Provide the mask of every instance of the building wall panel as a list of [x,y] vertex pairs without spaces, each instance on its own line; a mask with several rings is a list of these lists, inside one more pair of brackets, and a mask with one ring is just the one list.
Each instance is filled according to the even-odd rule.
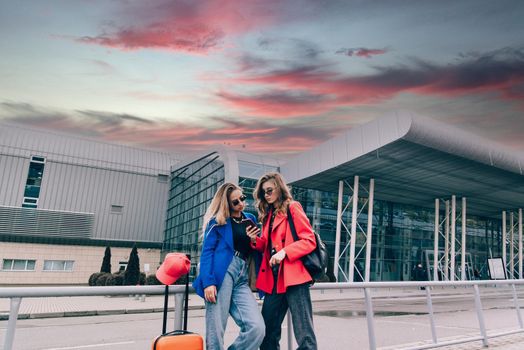
[[[25,259],[36,260],[35,271],[0,271],[0,285],[38,285],[71,284],[86,285],[91,274],[100,270],[106,247],[67,246],[23,243],[10,243],[0,242],[0,263],[5,259]],[[143,273],[145,265],[149,265],[150,271],[146,274],[153,274],[159,265],[160,249],[138,249],[138,253],[140,261],[140,269]],[[70,260],[74,261],[73,271],[43,271],[44,260]],[[111,257],[112,273],[118,272],[119,261],[128,261],[131,248],[119,248],[111,247]]]
[[20,206],[22,202],[25,188],[25,184],[27,180],[27,171],[29,167],[29,160],[26,158],[19,157],[0,154],[0,198],[2,198],[2,204],[6,206]]
[[[164,229],[164,220],[167,203],[168,183],[158,183],[158,177],[146,174],[142,174],[65,164],[48,161],[45,166],[39,203],[39,208],[45,209],[91,213],[95,213],[95,222],[92,238],[116,240],[161,241]],[[123,205],[123,213],[111,213],[111,205]]]
[[51,131],[9,124],[0,124],[0,145],[9,147],[9,154],[29,157],[33,151],[37,150],[40,155],[54,161],[110,168],[116,170],[123,170],[148,173],[154,175],[161,173],[168,174],[170,167],[181,159],[180,155],[154,150],[143,149],[93,140],[58,133]]

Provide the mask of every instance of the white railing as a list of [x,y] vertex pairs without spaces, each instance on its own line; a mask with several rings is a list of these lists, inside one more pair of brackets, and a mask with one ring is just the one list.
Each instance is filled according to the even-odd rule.
[[[425,287],[428,314],[432,337],[431,343],[410,348],[412,350],[427,349],[481,340],[484,346],[488,346],[488,339],[501,336],[524,332],[524,328],[515,286],[524,284],[524,280],[487,281],[443,281],[433,282],[429,281],[419,282],[365,282],[343,283],[317,283],[310,289],[317,290],[331,290],[362,289],[365,301],[369,345],[369,349],[376,350],[376,339],[375,335],[372,290],[380,289]],[[432,303],[431,287],[467,287],[473,287],[473,294],[479,327],[479,335],[474,337],[465,337],[449,341],[438,341]],[[10,298],[10,311],[4,346],[4,350],[12,350],[19,308],[22,298],[28,297],[91,296],[122,295],[131,295],[135,294],[148,295],[160,295],[165,293],[165,286],[114,286],[112,287],[48,287],[0,288],[0,298]],[[519,324],[519,328],[513,330],[488,334],[485,326],[483,309],[479,290],[479,286],[512,286],[513,300]],[[169,294],[175,294],[175,329],[182,329],[183,307],[185,285],[169,286]],[[292,349],[293,341],[291,317],[288,312],[287,322],[288,326],[288,350]],[[190,292],[194,292],[191,287]]]

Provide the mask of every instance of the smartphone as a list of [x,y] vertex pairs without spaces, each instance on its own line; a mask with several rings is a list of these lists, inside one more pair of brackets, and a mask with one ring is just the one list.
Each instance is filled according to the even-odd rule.
[[246,229],[252,226],[257,227],[259,226],[252,220],[247,218],[246,218],[244,219],[243,219],[241,223],[246,227]]

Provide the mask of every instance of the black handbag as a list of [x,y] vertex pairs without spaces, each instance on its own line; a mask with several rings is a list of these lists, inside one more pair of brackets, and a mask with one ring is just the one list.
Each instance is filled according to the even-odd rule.
[[[304,266],[313,279],[317,280],[327,273],[328,258],[328,254],[327,249],[324,243],[321,239],[318,233],[314,232],[316,243],[316,248],[310,253],[302,257],[301,260]],[[293,218],[290,211],[288,206],[287,212],[288,220],[294,240],[295,241],[299,240],[295,227]]]

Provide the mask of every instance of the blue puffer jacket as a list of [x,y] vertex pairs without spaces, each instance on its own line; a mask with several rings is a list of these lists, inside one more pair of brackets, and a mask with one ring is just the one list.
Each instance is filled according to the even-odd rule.
[[[218,291],[222,283],[228,268],[234,256],[234,248],[232,228],[230,218],[227,219],[225,225],[218,225],[214,217],[212,218],[206,227],[200,260],[199,275],[192,284],[197,294],[204,299],[204,289],[211,285],[215,285]],[[258,252],[254,252],[256,255],[256,271],[258,272],[260,261],[261,260]],[[255,216],[249,213],[243,212],[246,218],[250,219],[257,223]]]

